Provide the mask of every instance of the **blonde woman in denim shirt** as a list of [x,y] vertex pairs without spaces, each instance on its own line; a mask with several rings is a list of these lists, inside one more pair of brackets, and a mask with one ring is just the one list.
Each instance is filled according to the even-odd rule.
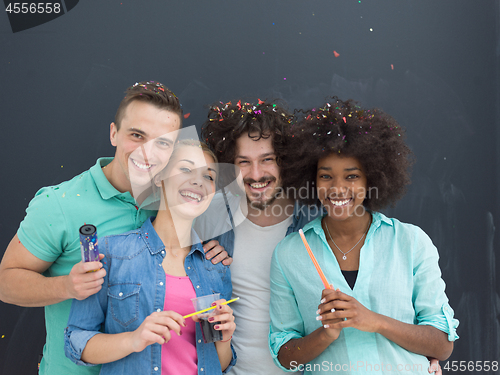
[[[67,357],[77,364],[89,366],[103,363],[101,374],[164,374],[176,375],[225,373],[235,364],[236,356],[230,342],[235,325],[231,307],[219,304],[231,297],[230,269],[221,263],[213,264],[205,258],[203,249],[195,232],[191,230],[192,221],[207,209],[215,191],[216,158],[206,146],[196,141],[182,141],[175,149],[167,166],[154,180],[161,193],[161,205],[157,218],[150,218],[140,229],[120,235],[105,237],[100,242],[100,250],[105,253],[104,264],[106,275],[102,289],[95,295],[81,301],[74,300],[65,334],[65,350]],[[222,331],[223,337],[221,342],[204,344],[200,325],[182,316],[194,311],[190,299],[219,292],[222,299],[217,302],[216,329]]]
[[350,101],[344,102],[335,98],[331,103],[304,113],[305,119],[294,128],[294,139],[298,143],[296,187],[310,187],[309,202],[319,201],[328,213],[303,227],[304,234],[317,260],[333,288],[325,288],[298,234],[292,234],[279,243],[274,252],[271,269],[271,326],[269,340],[271,351],[277,365],[288,370],[304,370],[305,375],[324,373],[361,374],[391,373],[424,375],[428,373],[428,357],[444,360],[452,353],[458,323],[448,302],[438,263],[438,252],[430,239],[420,228],[386,216],[376,211],[398,200],[403,195],[408,182],[411,151],[403,141],[404,132],[396,121],[379,110],[365,110]]

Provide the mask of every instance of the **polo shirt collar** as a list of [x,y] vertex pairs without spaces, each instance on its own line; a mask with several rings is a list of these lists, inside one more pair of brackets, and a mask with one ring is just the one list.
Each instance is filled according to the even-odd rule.
[[135,200],[129,192],[122,193],[117,190],[108,180],[104,174],[102,168],[110,163],[114,158],[104,157],[106,158],[99,158],[94,166],[89,169],[90,173],[102,198],[106,200],[116,197],[126,201],[129,201],[135,204]]

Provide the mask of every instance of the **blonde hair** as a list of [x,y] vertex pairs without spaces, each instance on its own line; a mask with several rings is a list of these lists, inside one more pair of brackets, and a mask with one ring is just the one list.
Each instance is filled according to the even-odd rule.
[[209,154],[207,155],[211,156],[214,161],[214,164],[218,162],[217,158],[213,151],[210,149],[206,143],[197,140],[189,139],[184,139],[180,140],[175,144],[174,149],[171,155],[170,159],[172,159],[176,153],[177,150],[185,146],[200,147],[204,153]]

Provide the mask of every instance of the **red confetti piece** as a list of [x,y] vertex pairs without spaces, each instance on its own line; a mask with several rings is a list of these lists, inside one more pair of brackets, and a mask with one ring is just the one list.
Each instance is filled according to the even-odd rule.
[[184,118],[187,119],[190,115],[190,113],[186,113],[188,114],[184,114]]
[[395,65],[391,64],[391,69],[394,70],[394,66]]
[[333,53],[336,58],[340,56],[341,55],[334,50]]
[[344,122],[346,123],[346,119],[347,118],[343,117]]
[[259,105],[264,104],[264,101],[263,101],[259,99],[258,100]]
[[241,100],[239,100],[237,104],[238,109],[241,110],[242,106],[241,105]]

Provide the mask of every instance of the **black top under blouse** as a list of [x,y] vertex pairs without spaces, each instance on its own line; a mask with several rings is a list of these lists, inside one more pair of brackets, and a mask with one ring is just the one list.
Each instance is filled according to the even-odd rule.
[[344,277],[351,289],[353,289],[357,278],[358,272],[358,270],[348,271],[341,270]]

